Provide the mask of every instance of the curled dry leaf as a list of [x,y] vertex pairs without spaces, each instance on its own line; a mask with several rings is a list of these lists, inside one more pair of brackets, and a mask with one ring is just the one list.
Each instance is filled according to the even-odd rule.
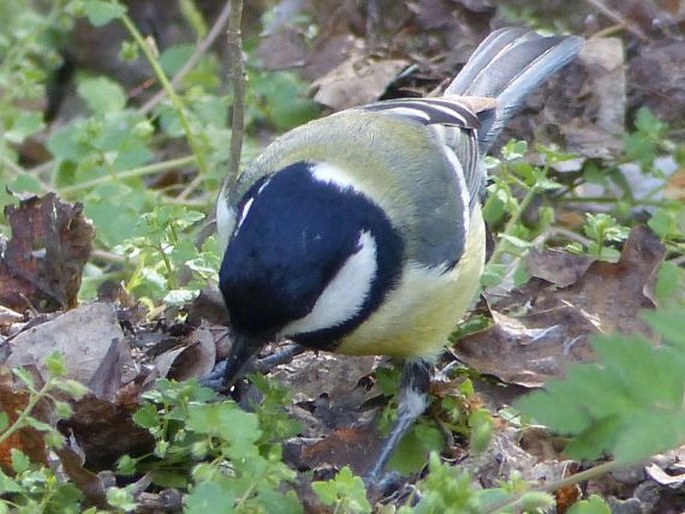
[[[124,341],[124,335],[116,316],[116,310],[114,304],[94,303],[85,305],[63,314],[52,320],[24,331],[12,340],[12,351],[6,362],[6,366],[13,367],[35,365],[44,377],[46,372],[44,365],[45,358],[53,352],[58,351],[64,355],[68,370],[68,376],[87,386],[98,372],[102,372],[101,365],[114,340]],[[136,375],[129,352],[125,352],[117,362],[121,368],[122,380],[127,382]]]
[[19,206],[7,206],[4,211],[12,230],[12,237],[7,243],[5,251],[0,256],[0,304],[20,312],[30,308],[43,312],[74,308],[77,303],[77,294],[80,287],[82,270],[90,255],[94,229],[92,224],[83,214],[83,204],[71,204],[61,201],[55,194],[51,193],[41,197],[32,197],[20,201]]
[[685,41],[680,38],[673,40],[662,40],[651,42],[641,47],[638,54],[629,62],[629,78],[631,106],[635,108],[645,106],[660,120],[682,126],[682,122],[685,117]]
[[204,321],[203,324],[186,337],[183,345],[163,353],[155,359],[155,364],[159,372],[159,376],[181,381],[206,376],[213,368],[216,358],[216,345],[213,333]]
[[[650,292],[654,282],[656,272],[664,256],[665,249],[656,236],[644,227],[636,227],[631,232],[618,263],[595,262],[572,284],[561,287],[536,277],[492,308],[494,324],[490,329],[464,338],[456,345],[455,351],[458,357],[480,372],[494,375],[505,381],[531,387],[541,386],[547,379],[562,376],[569,363],[590,361],[593,356],[588,339],[591,334],[614,332],[651,335],[648,327],[639,317],[640,310],[654,308]],[[544,266],[540,264],[540,256],[535,257],[537,270],[553,270],[553,261],[559,254],[548,252]],[[581,269],[574,264],[571,273],[559,272],[565,281]],[[570,260],[566,257],[560,257],[559,269]],[[526,313],[514,317],[503,312],[522,312]]]
[[101,477],[97,474],[83,467],[83,463],[81,457],[74,451],[67,447],[54,449],[60,460],[64,471],[68,477],[78,488],[82,492],[88,503],[101,509],[106,509],[110,507],[106,495],[106,488]]
[[312,90],[316,91],[314,95],[314,100],[337,111],[375,101],[400,71],[408,65],[408,61],[401,59],[392,59],[380,61],[372,61],[355,51],[349,58],[327,74],[315,81],[312,85]]
[[137,456],[150,452],[154,446],[154,440],[150,433],[133,422],[132,415],[138,407],[137,401],[131,403],[119,400],[112,402],[89,396],[75,402],[73,414],[69,419],[60,423],[60,429],[71,431],[85,455],[85,465],[88,469],[97,471],[111,468],[118,458],[125,454]]
[[[618,154],[622,150],[625,127],[626,87],[624,52],[623,44],[619,38],[591,38],[586,40],[578,59],[586,75],[582,89],[583,98],[582,109],[586,112],[581,116],[577,116],[566,125],[568,146],[575,152],[587,157],[609,158]],[[591,119],[593,123],[587,123]]]

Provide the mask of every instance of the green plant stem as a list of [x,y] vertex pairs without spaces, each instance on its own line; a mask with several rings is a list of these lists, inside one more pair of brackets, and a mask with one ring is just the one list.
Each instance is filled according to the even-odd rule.
[[188,119],[185,113],[185,107],[181,99],[176,93],[170,81],[161,67],[158,59],[141,33],[128,15],[124,13],[121,18],[122,22],[136,42],[145,56],[155,75],[169,99],[178,117],[188,142],[196,159],[196,163],[200,174],[205,175],[208,173],[208,167],[204,153],[197,139],[193,133]]
[[[177,73],[176,73],[171,81],[172,87],[177,87],[183,78],[197,63],[212,45],[223,31],[231,11],[230,6],[230,1],[226,1],[225,5],[205,38],[198,44],[190,57]],[[139,112],[143,114],[148,114],[158,104],[163,100],[166,95],[165,91],[161,90],[140,108]]]
[[12,425],[7,428],[7,430],[0,434],[0,444],[2,444],[13,434],[25,426],[24,422],[30,415],[39,402],[47,396],[48,391],[52,388],[53,384],[51,380],[48,380],[40,390],[29,396],[29,400],[25,408],[21,411],[19,415]]
[[[591,468],[581,472],[547,484],[543,487],[535,489],[531,492],[540,492],[551,493],[559,489],[580,483],[591,479],[596,478],[618,469],[623,468],[636,463],[620,463],[616,461],[611,461]],[[520,500],[524,492],[511,499],[504,501],[493,506],[482,513],[484,514],[496,514],[510,508],[515,507]]]
[[[521,217],[539,191],[536,187],[531,187],[527,192],[525,196],[520,203],[516,212],[512,214],[505,227],[502,234],[507,235],[511,235],[513,232],[515,227],[519,222]],[[491,256],[489,262],[496,265],[504,252],[505,245],[503,240],[501,237]]]
[[87,189],[116,180],[121,180],[153,174],[175,168],[191,164],[196,161],[196,156],[193,155],[156,163],[136,168],[115,174],[101,177],[69,186],[59,188],[57,192],[61,195],[65,195]]

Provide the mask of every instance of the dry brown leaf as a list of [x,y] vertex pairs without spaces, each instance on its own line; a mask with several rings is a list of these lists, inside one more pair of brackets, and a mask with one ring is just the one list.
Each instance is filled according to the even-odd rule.
[[381,95],[387,86],[400,71],[408,65],[408,61],[401,59],[391,59],[375,62],[360,54],[354,52],[348,59],[324,76],[316,80],[311,87],[314,92],[314,100],[320,104],[330,107],[336,111],[373,102]]
[[80,287],[82,270],[90,255],[94,229],[92,223],[83,216],[83,205],[64,203],[51,193],[41,197],[33,197],[20,201],[19,206],[7,206],[4,211],[12,230],[12,237],[0,259],[0,304],[20,312],[32,307],[41,312],[48,312],[76,307],[77,294]]
[[[47,465],[47,450],[41,434],[35,429],[28,427],[24,427],[13,433],[0,444],[0,466],[7,473],[11,473],[11,450],[16,449],[26,454],[31,461]],[[9,426],[13,424],[17,419],[20,413],[26,409],[29,398],[28,391],[16,387],[10,369],[4,365],[0,365],[0,412],[7,414]],[[42,418],[38,411],[34,411],[32,416]]]
[[329,433],[325,438],[304,449],[301,456],[302,461],[307,467],[312,468],[323,466],[332,466],[338,469],[347,465],[357,474],[361,475],[370,469],[371,465],[374,463],[382,442],[373,429],[366,427],[358,427],[356,428],[342,428]]
[[584,255],[574,255],[559,250],[549,249],[542,251],[533,248],[526,258],[526,270],[531,277],[536,277],[561,287],[566,287],[571,285],[577,281],[587,270],[594,260],[592,257]]
[[629,62],[629,96],[632,108],[647,107],[658,118],[666,122],[681,126],[685,115],[685,41],[679,40],[662,40],[651,42],[640,49],[638,55]]
[[154,440],[152,436],[147,430],[140,427],[132,421],[132,415],[138,407],[138,403],[123,403],[119,401],[115,403],[88,396],[74,403],[74,411],[72,417],[59,423],[61,428],[72,432],[78,444],[85,454],[85,467],[91,470],[97,471],[111,468],[118,458],[125,454],[136,456],[150,452],[154,446]]
[[[637,227],[632,230],[618,263],[594,262],[573,284],[562,288],[537,278],[496,305],[491,314],[495,322],[491,329],[463,338],[456,346],[455,351],[458,357],[480,372],[494,375],[505,381],[529,387],[541,386],[547,379],[562,376],[566,367],[572,362],[588,362],[593,356],[588,337],[595,333],[650,334],[648,327],[639,317],[639,311],[655,307],[649,293],[665,251],[658,238],[645,227]],[[517,316],[501,314],[505,312],[526,312]],[[574,275],[579,271],[571,258],[574,269],[568,276]],[[561,257],[560,268],[568,261],[567,257]],[[548,260],[544,265],[550,270],[554,265]],[[547,258],[553,261],[555,254],[549,253]]]
[[[568,146],[575,152],[587,157],[610,158],[623,150],[623,135],[625,130],[626,86],[624,51],[622,41],[618,38],[591,38],[586,40],[578,59],[586,75],[583,87],[584,99],[583,105],[584,115],[576,118],[566,125]],[[589,119],[593,120],[593,124],[587,124]]]
[[82,460],[78,454],[69,448],[64,447],[53,449],[59,458],[63,468],[70,481],[74,483],[83,494],[89,505],[95,506],[101,509],[107,509],[112,506],[107,502],[106,489],[102,479],[95,473],[84,468]]
[[[68,372],[68,377],[77,380],[85,385],[89,384],[100,368],[101,364],[114,340],[125,341],[124,335],[117,318],[114,304],[94,303],[85,305],[65,313],[50,321],[24,331],[12,340],[12,351],[6,362],[7,366],[12,367],[35,365],[45,377],[45,369],[43,363],[46,357],[54,351],[59,351],[65,356]],[[126,354],[119,361],[123,382],[131,380],[136,374],[130,355]]]
[[155,359],[155,365],[159,371],[159,376],[170,378],[180,381],[203,377],[210,373],[216,360],[216,345],[214,336],[207,324],[204,323],[183,340],[183,346],[164,352]]

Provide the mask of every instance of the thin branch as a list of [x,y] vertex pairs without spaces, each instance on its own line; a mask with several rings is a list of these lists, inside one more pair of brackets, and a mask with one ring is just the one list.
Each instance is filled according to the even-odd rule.
[[618,24],[625,27],[631,33],[643,41],[649,41],[649,39],[641,29],[636,24],[625,18],[621,15],[613,11],[605,5],[603,4],[601,0],[585,0],[589,5],[593,7],[613,21]]
[[156,163],[148,165],[111,175],[101,177],[69,186],[59,188],[57,192],[61,195],[64,195],[91,188],[109,182],[148,175],[191,164],[196,160],[194,155]]
[[[219,14],[210,30],[205,38],[199,42],[191,56],[171,80],[172,87],[176,89],[185,75],[191,70],[214,43],[218,37],[222,34],[228,20],[231,10],[230,3],[228,0]],[[166,97],[166,91],[162,89],[139,109],[140,114],[147,114]]]
[[240,162],[244,131],[244,110],[245,82],[242,43],[241,25],[243,4],[243,0],[230,0],[231,10],[228,33],[228,51],[231,69],[231,77],[233,88],[233,98],[231,132],[231,140],[229,170],[229,180],[237,179],[240,169]]
[[208,168],[203,150],[191,128],[190,123],[186,115],[184,103],[176,93],[166,74],[162,68],[156,55],[148,41],[146,40],[128,15],[124,13],[120,19],[141,50],[152,69],[155,76],[161,85],[169,99],[176,113],[189,145],[195,156],[199,174],[207,175]]
[[[609,461],[581,472],[556,481],[550,482],[542,487],[533,489],[525,492],[531,492],[535,491],[540,492],[552,493],[557,490],[595,478],[599,477],[615,470],[626,467],[635,463],[621,463],[614,461]],[[513,498],[508,499],[491,506],[482,514],[494,514],[499,513],[506,509],[510,509],[516,506],[521,499],[522,494],[518,494]]]

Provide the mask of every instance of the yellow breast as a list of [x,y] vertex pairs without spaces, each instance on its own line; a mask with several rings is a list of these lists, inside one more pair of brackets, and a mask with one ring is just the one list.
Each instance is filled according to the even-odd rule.
[[397,287],[374,314],[349,335],[341,340],[335,352],[350,355],[385,355],[397,357],[417,357],[432,358],[446,344],[448,336],[473,300],[478,290],[485,259],[485,231],[480,206],[475,206],[472,215],[464,255],[453,269],[446,272],[440,269],[429,269],[416,263],[409,263]]

